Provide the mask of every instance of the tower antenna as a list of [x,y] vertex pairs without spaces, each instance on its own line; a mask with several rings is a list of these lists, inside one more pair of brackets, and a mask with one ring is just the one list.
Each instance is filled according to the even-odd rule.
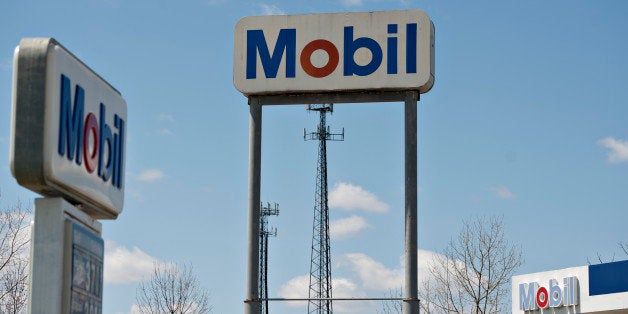
[[330,250],[329,227],[328,191],[327,172],[326,147],[326,141],[344,141],[344,130],[340,133],[331,133],[326,123],[326,113],[333,113],[333,104],[324,104],[320,105],[307,105],[307,111],[318,111],[320,116],[318,128],[315,132],[307,133],[304,129],[304,140],[319,140],[314,214],[310,272],[308,313],[323,314],[333,314],[332,301],[331,261]]
[[276,202],[272,205],[268,202],[265,207],[263,203],[260,204],[260,223],[259,248],[260,252],[259,257],[260,262],[259,267],[260,274],[259,295],[261,300],[263,300],[261,308],[261,314],[269,314],[268,295],[268,243],[269,237],[277,237],[277,229],[268,226],[268,216],[279,216],[279,206]]

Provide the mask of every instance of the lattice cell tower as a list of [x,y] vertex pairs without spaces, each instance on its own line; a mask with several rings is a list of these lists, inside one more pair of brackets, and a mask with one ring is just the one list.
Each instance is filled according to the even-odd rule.
[[265,207],[263,203],[260,206],[260,223],[259,248],[260,252],[259,257],[260,262],[259,265],[260,277],[259,290],[259,296],[262,301],[261,312],[263,314],[269,314],[268,297],[268,241],[269,237],[276,237],[278,229],[269,227],[268,222],[268,216],[279,216],[279,206],[276,202],[272,206],[269,202]]
[[341,134],[332,134],[326,124],[326,113],[333,113],[333,104],[325,104],[321,105],[307,105],[307,111],[318,111],[320,116],[319,124],[315,132],[307,133],[304,129],[304,140],[319,140],[314,213],[310,271],[309,294],[308,313],[323,314],[333,313],[332,302],[332,289],[329,229],[328,189],[327,176],[326,141],[340,141],[344,140],[344,128]]

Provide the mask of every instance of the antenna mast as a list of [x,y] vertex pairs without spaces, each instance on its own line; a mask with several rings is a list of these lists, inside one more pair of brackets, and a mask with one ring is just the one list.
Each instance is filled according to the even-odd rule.
[[314,215],[310,271],[309,294],[308,313],[323,314],[329,314],[333,313],[332,300],[331,260],[330,251],[329,228],[328,190],[327,175],[326,141],[344,141],[344,128],[341,134],[334,134],[330,132],[329,128],[326,124],[326,113],[333,113],[333,104],[324,104],[320,105],[307,105],[307,111],[318,111],[320,115],[319,124],[315,132],[307,133],[304,129],[304,140],[319,140],[318,153],[318,165],[317,170]]
[[259,296],[261,300],[265,300],[261,304],[261,314],[269,314],[268,297],[268,241],[269,237],[277,237],[277,229],[269,227],[268,222],[268,216],[279,216],[279,206],[276,202],[272,206],[268,202],[265,208],[263,202],[260,205],[260,223],[259,248],[260,252],[259,257],[260,262],[259,269],[260,273]]

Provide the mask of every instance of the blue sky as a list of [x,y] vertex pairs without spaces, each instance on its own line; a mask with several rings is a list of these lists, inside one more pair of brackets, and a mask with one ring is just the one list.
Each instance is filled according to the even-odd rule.
[[[233,28],[238,19],[247,15],[312,13],[406,9],[422,9],[432,18],[436,29],[436,80],[433,90],[421,97],[418,110],[419,228],[420,266],[432,253],[441,251],[460,228],[463,220],[479,215],[503,215],[508,238],[522,248],[526,262],[517,273],[528,273],[581,265],[600,257],[625,259],[616,243],[628,241],[628,87],[627,1],[396,1],[392,0],[300,1],[240,1],[210,0],[163,1],[97,0],[55,1],[4,1],[0,6],[0,203],[3,207],[18,201],[31,202],[37,195],[17,185],[9,172],[8,157],[13,49],[22,37],[54,37],[119,90],[128,103],[128,130],[125,209],[116,221],[103,221],[103,236],[107,244],[104,313],[132,313],[137,283],[148,275],[154,261],[192,263],[202,284],[210,291],[215,313],[237,313],[243,310],[245,269],[248,145],[248,110],[246,99],[232,86]],[[329,180],[333,197],[331,217],[335,232],[332,241],[336,295],[381,296],[401,284],[403,244],[403,104],[338,104],[328,122],[334,130],[345,128],[346,141],[328,144]],[[308,273],[317,143],[302,141],[303,127],[312,130],[318,119],[302,106],[264,107],[262,166],[262,201],[280,203],[281,215],[270,220],[280,234],[270,242],[270,296],[289,296]],[[273,303],[274,313],[292,313],[304,310]]]

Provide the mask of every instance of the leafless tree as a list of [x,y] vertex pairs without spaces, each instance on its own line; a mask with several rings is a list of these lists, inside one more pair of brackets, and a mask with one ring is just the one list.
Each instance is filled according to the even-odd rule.
[[29,228],[31,210],[18,202],[17,204],[9,207],[3,207],[0,211],[0,312],[5,313],[23,313],[27,300],[28,274],[28,262]]
[[[598,260],[593,262],[596,263],[600,263],[598,264],[609,262],[614,262],[616,261],[616,257],[615,253],[607,260],[605,260],[599,252],[597,253],[596,254],[596,260]],[[618,245],[623,253],[625,253],[628,257],[628,243],[618,242]],[[590,265],[594,264],[592,263],[588,256],[587,258],[587,263]]]
[[2,307],[2,313],[11,313],[15,314],[24,312],[27,300],[28,286],[28,261],[25,259],[19,259],[13,263],[2,276],[0,286],[3,290]]
[[[381,314],[402,314],[403,301],[399,300],[387,300],[383,302],[381,308],[378,310],[376,310],[376,313]],[[394,298],[402,298],[403,294],[402,288],[401,287],[394,290],[390,290],[387,297]],[[425,302],[422,299],[420,302],[420,313],[430,313],[430,307],[429,303]]]
[[171,264],[155,264],[152,277],[147,281],[140,284],[137,290],[136,299],[140,313],[159,314],[200,314],[209,313],[211,310],[208,293],[198,285],[198,281],[193,271],[192,266],[188,265],[179,266]]
[[[378,314],[392,314],[401,313],[402,309],[402,301],[392,300],[388,300],[384,301],[380,310],[376,310]],[[402,290],[403,289],[399,288],[394,290],[390,290],[388,294],[388,297],[393,298],[400,298],[402,295]]]
[[494,217],[477,217],[473,220],[464,222],[462,230],[456,238],[452,239],[442,255],[437,257],[429,265],[429,269],[432,276],[431,281],[425,281],[423,285],[429,285],[419,292],[423,305],[422,310],[427,313],[433,311],[437,313],[495,313],[508,312],[506,306],[509,295],[509,284],[510,278],[516,269],[524,263],[521,250],[506,240],[503,228],[503,219]]

